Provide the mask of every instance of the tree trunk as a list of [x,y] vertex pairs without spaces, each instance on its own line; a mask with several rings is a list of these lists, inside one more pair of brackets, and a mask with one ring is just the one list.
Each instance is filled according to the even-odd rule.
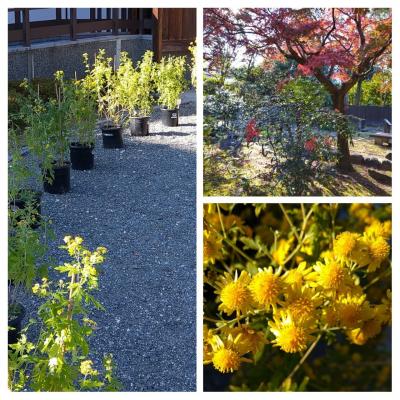
[[[337,135],[337,145],[339,154],[338,167],[340,171],[345,172],[350,172],[354,171],[351,163],[349,147],[348,139],[346,135],[339,133]],[[338,93],[332,94],[332,98],[335,111],[336,110],[343,114],[345,113],[345,93],[341,92],[336,92]]]
[[357,86],[356,91],[354,104],[357,106],[359,106],[361,104],[362,92],[362,84],[363,80],[361,79],[359,79],[357,83]]

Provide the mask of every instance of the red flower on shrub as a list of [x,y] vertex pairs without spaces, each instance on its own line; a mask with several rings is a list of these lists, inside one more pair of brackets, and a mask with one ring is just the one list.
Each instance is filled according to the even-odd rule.
[[334,141],[333,141],[332,137],[325,137],[324,140],[324,145],[328,147],[332,147],[334,145]]
[[304,146],[305,150],[309,151],[310,152],[314,151],[316,147],[317,141],[317,140],[315,136],[305,142]]
[[255,119],[251,119],[248,123],[245,129],[246,133],[245,138],[248,144],[249,143],[254,139],[254,138],[259,136],[260,135],[260,131],[256,128],[256,123]]

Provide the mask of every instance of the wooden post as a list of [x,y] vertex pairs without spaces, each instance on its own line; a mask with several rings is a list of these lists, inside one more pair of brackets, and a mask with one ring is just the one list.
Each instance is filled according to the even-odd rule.
[[[127,14],[127,9],[125,8],[121,8],[121,20],[126,21],[128,19]],[[125,28],[120,31],[122,32],[127,32],[127,28],[126,30]]]
[[118,30],[117,26],[118,18],[118,8],[113,8],[111,9],[112,11],[112,32],[114,35],[118,35]]
[[61,8],[56,8],[56,20],[59,21],[62,19]]
[[20,9],[15,9],[14,12],[15,23],[18,27],[21,23],[21,16]]
[[153,46],[154,58],[156,62],[160,61],[162,54],[162,38],[163,24],[162,26],[163,18],[163,8],[152,8],[152,18],[153,22],[152,33]]
[[139,11],[139,34],[142,35],[143,35],[144,31],[144,12],[143,8],[140,8]]
[[31,42],[30,28],[29,15],[29,8],[24,8],[23,11],[23,35],[24,45],[26,46],[30,46]]
[[95,20],[96,16],[96,9],[94,8],[90,8],[90,20],[93,21]]
[[77,22],[76,18],[77,10],[76,8],[71,8],[70,11],[70,37],[72,41],[75,41],[76,39]]

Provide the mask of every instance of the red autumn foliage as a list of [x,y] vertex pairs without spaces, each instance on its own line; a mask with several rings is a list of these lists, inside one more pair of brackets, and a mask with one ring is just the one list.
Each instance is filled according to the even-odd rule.
[[245,131],[246,129],[246,133],[245,138],[247,143],[250,143],[252,140],[260,135],[260,131],[256,128],[256,123],[255,119],[251,119],[246,126]]
[[310,152],[314,151],[317,145],[317,139],[315,136],[305,142],[304,145],[305,150],[306,150]]

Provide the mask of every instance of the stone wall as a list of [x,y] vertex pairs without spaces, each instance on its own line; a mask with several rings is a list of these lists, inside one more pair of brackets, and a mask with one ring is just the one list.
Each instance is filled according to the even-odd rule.
[[98,49],[105,49],[108,56],[113,57],[120,51],[127,51],[134,61],[139,60],[146,50],[152,50],[152,40],[150,35],[136,36],[116,36],[103,38],[78,39],[76,42],[68,41],[43,43],[26,47],[9,47],[8,56],[8,79],[11,80],[29,79],[34,78],[51,77],[56,70],[64,70],[66,77],[75,77],[75,72],[78,78],[84,75],[84,66],[82,60],[82,53],[88,53],[92,61]]

